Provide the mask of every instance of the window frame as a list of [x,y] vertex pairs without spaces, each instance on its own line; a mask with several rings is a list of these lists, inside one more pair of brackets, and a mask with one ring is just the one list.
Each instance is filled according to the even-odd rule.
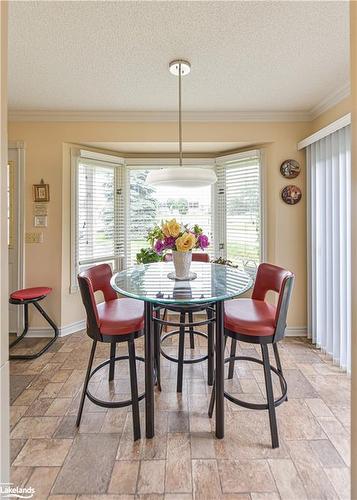
[[[78,289],[77,276],[79,270],[77,236],[78,216],[78,198],[77,194],[78,178],[78,167],[81,159],[91,162],[97,162],[105,165],[116,166],[115,185],[120,191],[120,202],[116,196],[116,205],[115,210],[117,219],[122,222],[122,233],[116,232],[117,246],[121,251],[110,259],[116,261],[118,270],[126,268],[128,264],[127,246],[128,232],[127,215],[130,208],[130,195],[129,174],[130,170],[148,170],[169,167],[175,167],[180,168],[177,162],[177,158],[133,157],[128,158],[100,153],[75,147],[71,147],[71,256],[71,272],[70,293],[76,293]],[[265,163],[266,157],[264,149],[256,149],[232,154],[206,158],[185,158],[185,165],[206,168],[213,168],[219,177],[220,171],[224,173],[232,161],[255,156],[259,158],[260,198],[261,231],[260,238],[260,253],[262,262],[267,259],[267,228],[266,224],[267,218],[266,184]],[[219,200],[219,182],[211,186],[211,221],[214,238],[214,258],[222,257],[226,259],[227,245],[226,222],[226,204],[224,198],[223,203]],[[87,259],[86,264],[103,262],[103,259]],[[224,248],[218,248],[223,242]]]
[[80,263],[78,253],[79,249],[78,242],[78,221],[79,213],[78,206],[79,202],[78,191],[78,184],[79,166],[82,159],[88,164],[108,166],[114,169],[114,190],[116,194],[114,198],[114,213],[115,227],[120,227],[125,222],[125,205],[123,193],[125,169],[125,163],[124,158],[77,148],[71,148],[71,248],[71,272],[70,293],[76,293],[78,290],[77,276],[80,271],[80,267],[92,264],[97,264],[109,261],[114,261],[115,265],[115,270],[122,270],[124,259],[122,253],[124,249],[125,252],[124,239],[120,243],[120,235],[117,230],[114,235],[115,247],[114,254],[100,258],[86,259]]
[[[259,163],[260,195],[260,217],[261,221],[260,242],[260,250],[261,262],[267,261],[267,248],[266,244],[267,240],[266,213],[267,215],[266,192],[265,157],[265,149],[256,149],[242,152],[225,155],[217,156],[215,160],[217,177],[218,177],[217,188],[215,191],[215,200],[216,206],[213,207],[215,215],[214,233],[220,235],[215,240],[215,250],[216,258],[221,257],[227,259],[227,236],[226,213],[226,192],[221,193],[225,197],[222,203],[219,198],[220,180],[220,176],[224,176],[227,169],[234,166],[233,161],[251,158],[258,158]],[[222,208],[220,211],[220,204]]]

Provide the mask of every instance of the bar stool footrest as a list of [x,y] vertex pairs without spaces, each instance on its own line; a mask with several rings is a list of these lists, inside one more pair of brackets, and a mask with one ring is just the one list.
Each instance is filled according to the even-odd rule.
[[[225,390],[224,396],[230,401],[240,406],[244,407],[248,409],[259,410],[268,410],[269,408],[267,403],[252,403],[240,400],[241,399],[236,398],[227,392]],[[283,388],[282,395],[278,399],[274,400],[274,406],[276,407],[280,405],[287,400],[287,383],[282,373],[280,373],[276,367],[270,365],[270,369],[278,376]],[[226,364],[232,360],[237,361],[248,361],[263,365],[263,361],[257,358],[250,357],[246,356],[234,356],[230,357],[224,359]]]
[[[86,395],[90,401],[97,405],[101,407],[108,408],[120,408],[128,406],[132,404],[132,400],[116,401],[104,401],[97,398],[91,394],[91,393],[87,388]],[[105,366],[109,364],[112,360],[108,359],[96,367],[92,372],[89,378],[89,382],[93,375]],[[125,355],[116,357],[114,361],[129,360],[129,355]],[[135,360],[145,362],[144,357],[135,356]],[[145,398],[145,393],[138,396],[138,402]]]
[[[184,359],[183,362],[185,364],[191,364],[198,363],[204,361],[208,359],[208,355],[204,355],[204,356],[196,358],[190,359]],[[161,343],[166,339],[172,336],[177,335],[181,332],[178,330],[174,330],[167,333],[161,337],[161,339],[160,343]],[[178,363],[178,358],[168,355],[160,346],[160,351],[163,356],[164,357],[170,361],[177,363]],[[209,336],[205,333],[200,331],[194,330],[190,333],[197,335],[207,339],[208,337]],[[189,333],[188,331],[185,333]]]

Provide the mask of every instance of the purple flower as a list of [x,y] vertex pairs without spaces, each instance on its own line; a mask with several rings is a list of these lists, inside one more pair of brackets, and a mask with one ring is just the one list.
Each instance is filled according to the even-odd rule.
[[209,245],[209,241],[207,236],[203,234],[199,234],[201,235],[198,235],[198,245],[202,250],[208,247]]
[[175,244],[175,238],[171,236],[167,237],[165,237],[163,242],[165,249],[170,249],[174,248]]
[[160,255],[163,251],[165,248],[165,246],[162,240],[157,240],[154,246],[154,249],[156,253]]

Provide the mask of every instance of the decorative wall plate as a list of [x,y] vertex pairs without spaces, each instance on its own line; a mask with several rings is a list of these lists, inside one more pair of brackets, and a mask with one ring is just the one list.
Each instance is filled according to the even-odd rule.
[[295,178],[299,175],[301,169],[298,161],[292,159],[288,159],[281,164],[280,169],[281,174],[286,178],[290,179]]
[[294,205],[298,203],[301,199],[302,195],[301,189],[298,187],[294,185],[289,185],[285,187],[284,187],[281,193],[281,196],[284,202],[290,205]]

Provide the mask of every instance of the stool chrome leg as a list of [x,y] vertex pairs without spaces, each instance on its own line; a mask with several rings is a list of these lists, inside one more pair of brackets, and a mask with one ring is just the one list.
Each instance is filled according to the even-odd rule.
[[[154,321],[154,326],[153,324],[154,332],[154,360],[156,375],[156,382],[158,390],[161,392],[161,375],[160,356],[161,352],[160,351],[161,329],[162,325],[159,325],[157,321]],[[160,311],[155,311],[154,313],[156,318],[159,318],[160,314]],[[164,315],[166,311],[167,310],[165,310]]]
[[[212,321],[208,322],[207,330],[208,336],[207,340],[208,344],[208,355],[207,368],[208,372],[207,373],[208,385],[211,386],[213,385],[214,377],[214,326]],[[211,309],[207,309],[207,313],[208,319],[212,320],[213,313]]]
[[[282,367],[279,354],[278,347],[276,343],[273,343],[273,349],[276,362],[277,369],[280,374],[283,375]],[[280,382],[280,384],[281,388],[283,394],[284,392],[284,385],[282,380],[279,376]],[[288,399],[286,395],[286,397],[286,402]]]
[[139,404],[138,395],[137,376],[136,365],[135,348],[134,339],[128,340],[128,352],[129,356],[130,376],[131,392],[132,404],[132,411],[133,425],[134,441],[140,439],[141,435],[140,426],[140,421]]
[[49,349],[50,346],[54,343],[57,338],[59,334],[58,329],[56,325],[40,305],[38,302],[34,301],[32,302],[24,303],[24,315],[25,327],[23,332],[18,339],[16,339],[11,345],[10,343],[10,348],[19,342],[26,334],[28,330],[28,304],[32,303],[44,318],[50,325],[54,331],[54,337],[38,352],[33,354],[23,355],[9,355],[9,359],[16,360],[29,360],[36,359]]
[[[195,346],[194,341],[194,335],[193,330],[194,330],[193,326],[191,326],[189,327],[190,343],[190,348],[193,349],[194,349]],[[189,323],[193,323],[193,313],[191,312],[190,311],[188,315],[189,317]]]
[[266,390],[268,403],[269,418],[270,424],[272,444],[272,448],[276,448],[279,447],[279,441],[278,436],[276,416],[274,400],[270,365],[268,348],[266,344],[262,344],[261,346],[263,362],[265,379]]
[[82,415],[85,399],[86,394],[91,373],[93,362],[97,344],[96,340],[93,341],[93,342],[88,364],[86,375],[83,387],[81,399],[76,422],[76,426],[79,427]]
[[112,342],[110,346],[110,356],[109,375],[109,381],[111,381],[114,379],[115,367],[116,348],[116,346],[115,342]]
[[233,379],[235,361],[234,358],[236,356],[236,352],[237,340],[235,339],[231,339],[231,343],[230,358],[231,358],[229,364],[228,379]]
[[29,327],[28,320],[28,305],[26,302],[24,305],[24,329],[20,336],[16,338],[13,342],[9,344],[9,349],[16,345],[16,344],[22,340],[28,331],[28,325]]
[[183,376],[184,347],[185,335],[185,313],[180,313],[179,342],[178,362],[177,383],[177,392],[182,392]]

